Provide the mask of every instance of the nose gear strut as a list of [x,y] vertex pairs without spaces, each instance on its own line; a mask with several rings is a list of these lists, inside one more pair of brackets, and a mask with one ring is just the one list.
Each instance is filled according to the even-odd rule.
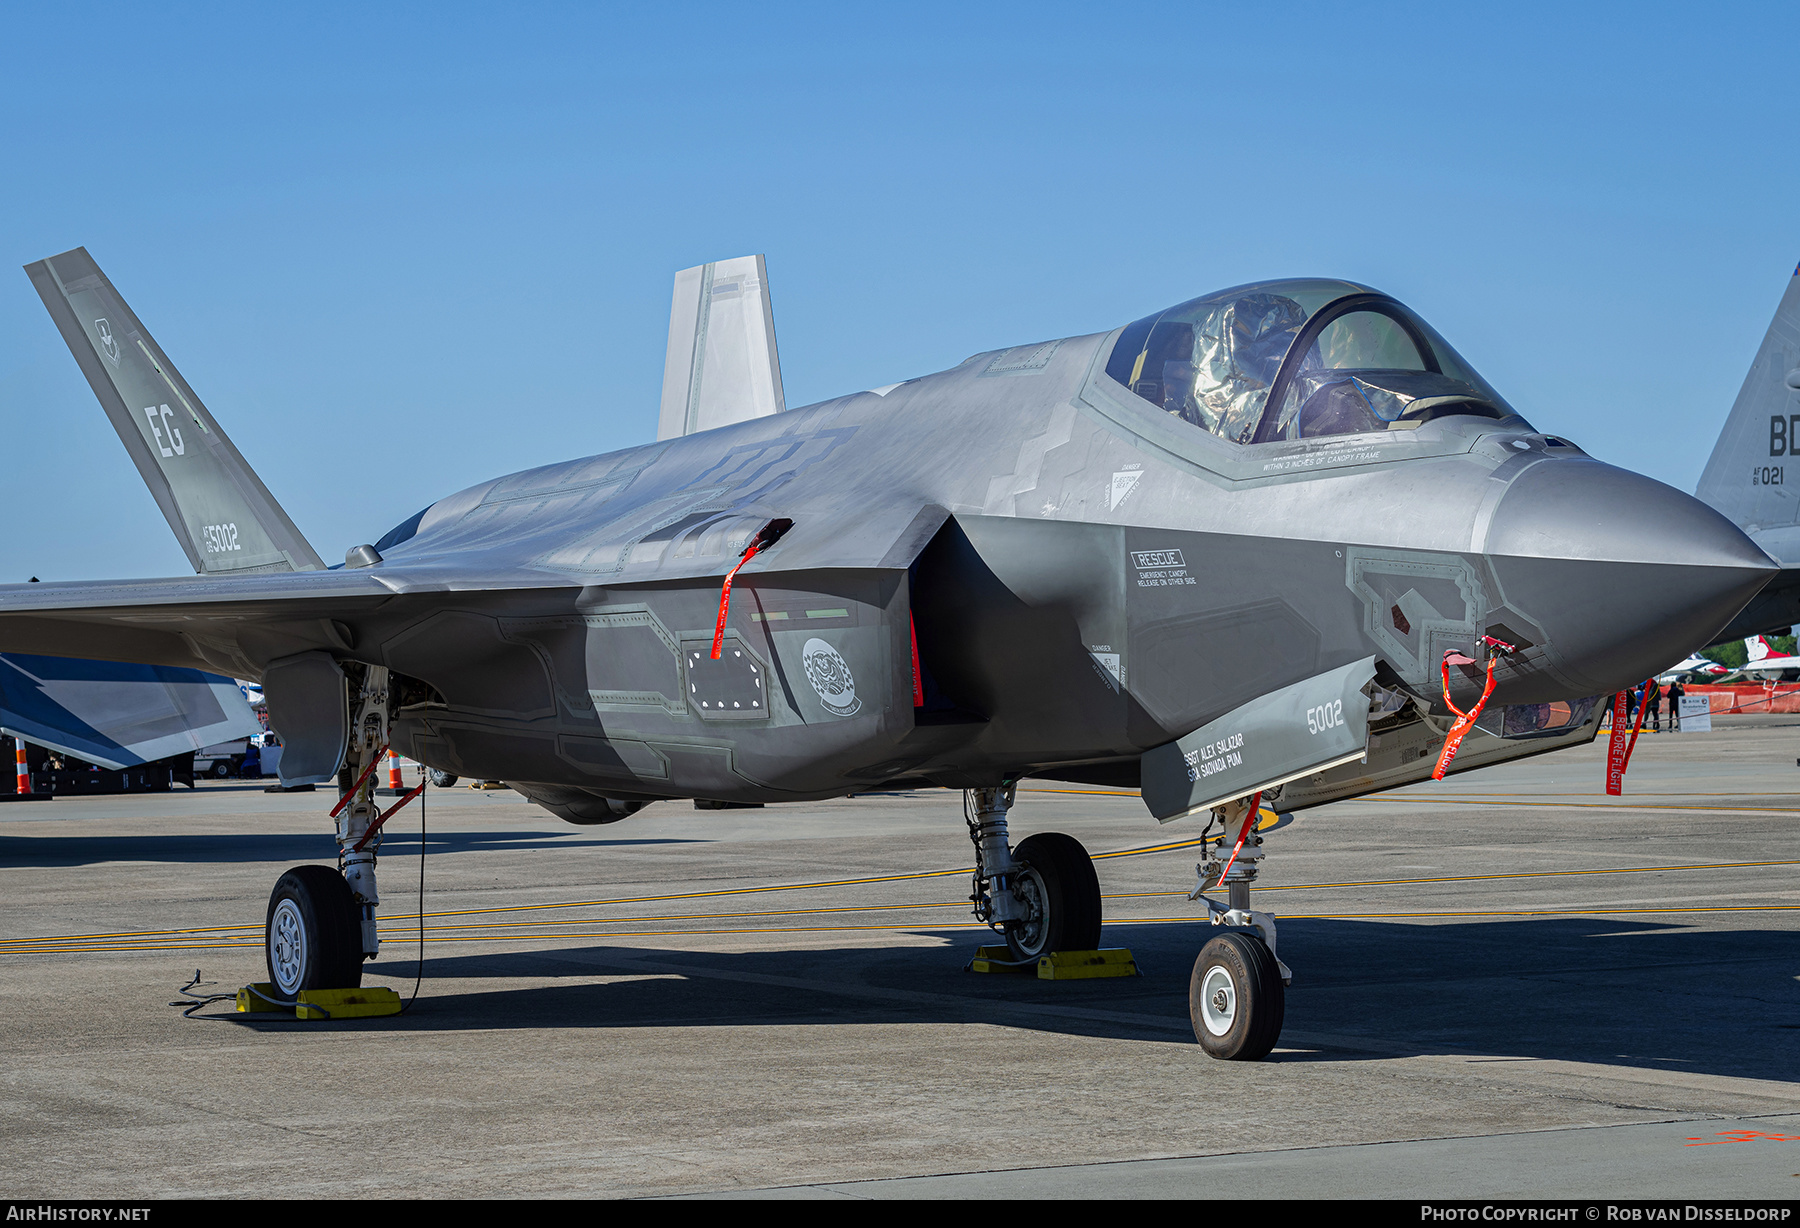
[[[1205,859],[1196,866],[1197,884],[1187,898],[1205,905],[1213,925],[1256,930],[1273,957],[1278,946],[1274,915],[1250,909],[1250,885],[1255,881],[1264,852],[1262,836],[1254,832],[1263,793],[1259,791],[1249,799],[1238,799],[1214,810],[1215,820],[1222,823],[1221,835],[1207,842]],[[1224,905],[1203,894],[1221,883],[1227,888],[1227,901]],[[1241,815],[1243,820],[1234,846],[1227,850],[1231,823]],[[1275,961],[1283,984],[1291,983],[1292,971],[1276,957]]]
[[[1217,933],[1200,951],[1190,978],[1189,1009],[1196,1039],[1210,1056],[1227,1060],[1259,1060],[1274,1048],[1285,1014],[1285,991],[1293,976],[1277,955],[1276,927],[1272,914],[1250,909],[1249,889],[1263,856],[1262,837],[1254,832],[1263,792],[1214,808],[1214,821],[1222,824],[1219,836],[1207,839],[1205,860],[1197,865],[1198,881],[1189,898],[1204,904]],[[1221,904],[1203,894],[1223,882],[1227,890],[1227,904]],[[1232,824],[1242,816],[1236,843],[1227,850]]]

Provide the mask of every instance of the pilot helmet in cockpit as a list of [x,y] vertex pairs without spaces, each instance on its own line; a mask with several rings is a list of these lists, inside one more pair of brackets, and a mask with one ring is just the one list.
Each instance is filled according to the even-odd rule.
[[1188,302],[1125,327],[1107,364],[1107,373],[1145,400],[1214,435],[1236,443],[1256,443],[1413,428],[1430,418],[1452,413],[1506,419],[1517,415],[1438,335],[1394,299],[1349,282],[1295,280],[1240,287]]

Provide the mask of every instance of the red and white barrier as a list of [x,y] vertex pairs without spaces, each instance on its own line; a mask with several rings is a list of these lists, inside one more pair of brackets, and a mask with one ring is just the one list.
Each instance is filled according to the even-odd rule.
[[26,744],[24,740],[15,736],[16,756],[16,793],[23,795],[30,794],[32,790],[27,758]]
[[1725,686],[1702,684],[1685,686],[1686,693],[1691,696],[1711,696],[1710,711],[1712,715],[1748,713],[1800,713],[1800,687],[1793,684],[1752,683]]

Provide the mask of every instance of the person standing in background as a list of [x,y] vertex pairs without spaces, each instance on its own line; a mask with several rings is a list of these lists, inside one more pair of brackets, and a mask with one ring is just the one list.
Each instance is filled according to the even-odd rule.
[[1660,722],[1662,695],[1661,689],[1655,678],[1651,678],[1645,683],[1644,701],[1647,706],[1647,713],[1651,726],[1651,731],[1657,733],[1661,731]]
[[1668,685],[1666,693],[1671,721],[1671,732],[1680,732],[1680,709],[1681,699],[1685,692],[1678,677]]

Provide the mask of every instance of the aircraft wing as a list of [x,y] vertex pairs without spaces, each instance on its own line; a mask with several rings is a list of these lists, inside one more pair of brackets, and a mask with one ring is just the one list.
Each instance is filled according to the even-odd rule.
[[239,688],[229,678],[189,669],[26,655],[0,654],[0,730],[114,771],[261,732],[261,724]]
[[1767,657],[1761,660],[1749,662],[1735,672],[1750,673],[1779,672],[1789,670],[1800,670],[1800,657],[1792,656]]
[[414,567],[278,573],[226,578],[202,577],[79,583],[44,583],[0,586],[0,651],[66,656],[215,671],[257,680],[268,660],[313,650],[346,653],[355,649],[359,621],[422,609],[444,594],[483,591],[582,587],[569,577],[536,571],[490,571],[422,565]]

